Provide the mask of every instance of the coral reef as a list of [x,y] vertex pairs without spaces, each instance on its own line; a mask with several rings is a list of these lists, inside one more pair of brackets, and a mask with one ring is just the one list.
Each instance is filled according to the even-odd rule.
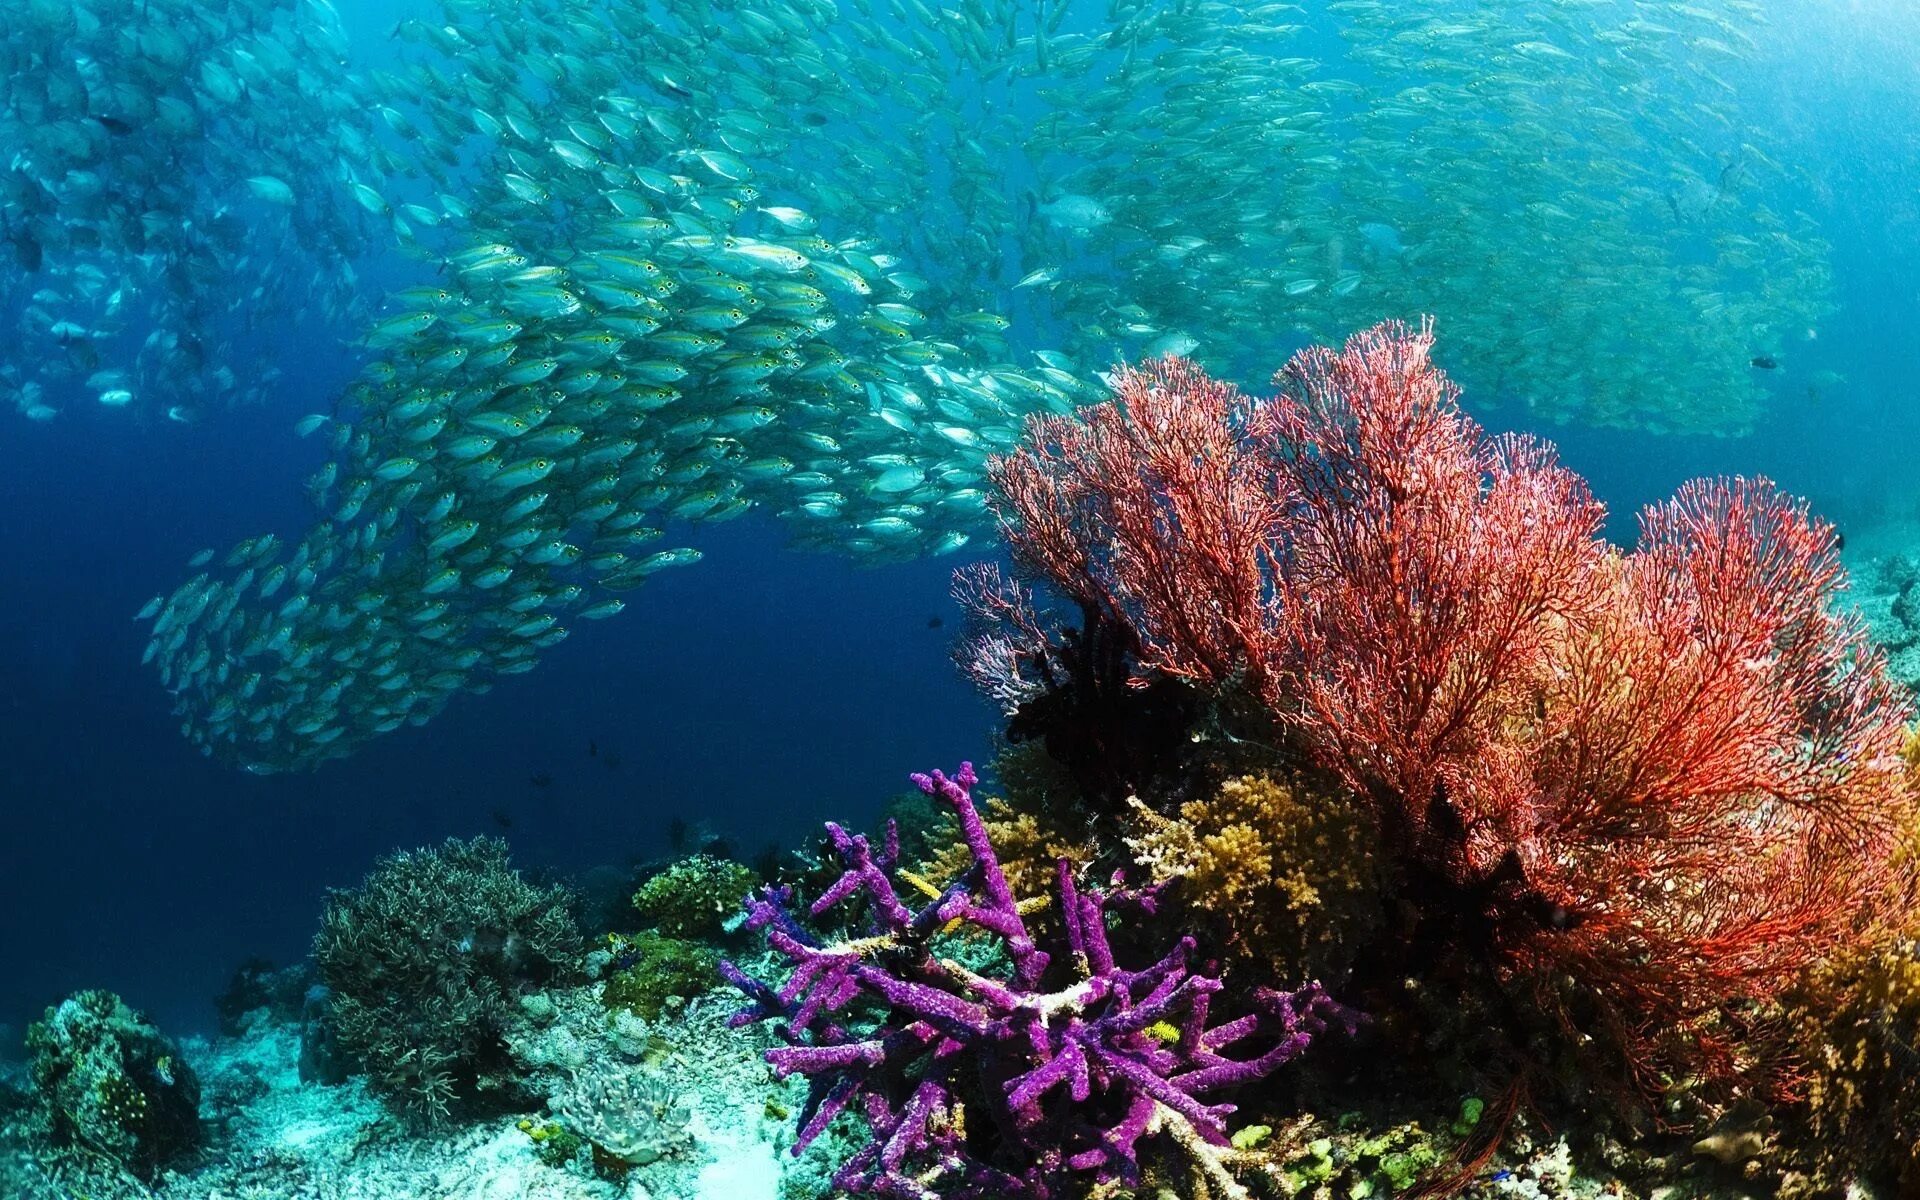
[[753,872],[743,864],[702,853],[683,858],[645,881],[633,897],[633,906],[640,916],[667,936],[680,939],[718,937],[726,921],[738,914],[741,904],[756,882]]
[[1894,553],[1864,562],[1856,571],[1856,601],[1878,644],[1887,651],[1890,675],[1910,690],[1920,690],[1920,560],[1907,553]]
[[1423,1174],[1443,1161],[1443,1152],[1417,1123],[1374,1132],[1358,1121],[1343,1121],[1336,1134],[1314,1138],[1286,1165],[1286,1189],[1293,1194],[1328,1192],[1360,1200],[1374,1196],[1388,1196],[1410,1192]]
[[1795,1001],[1802,1025],[1801,1040],[1808,1049],[1808,1119],[1812,1131],[1824,1146],[1828,1174],[1854,1167],[1895,1181],[1902,1196],[1920,1188],[1920,1063],[1920,942],[1911,933],[1857,948],[1815,968]]
[[563,1169],[574,1163],[587,1144],[585,1140],[556,1121],[539,1122],[531,1118],[524,1118],[516,1125],[535,1144],[537,1156],[543,1164],[556,1169]]
[[[1235,1107],[1203,1098],[1265,1077],[1300,1054],[1330,1023],[1354,1030],[1358,1019],[1312,983],[1288,995],[1261,988],[1246,998],[1250,1012],[1210,1025],[1210,1005],[1222,982],[1189,968],[1195,942],[1185,937],[1157,963],[1137,971],[1119,967],[1107,942],[1108,904],[1127,902],[1151,912],[1152,894],[1082,891],[1068,860],[1058,862],[1056,898],[1069,950],[1059,964],[1032,939],[969,790],[978,780],[968,763],[954,775],[915,775],[919,788],[953,808],[974,860],[969,872],[916,911],[901,901],[888,874],[898,863],[897,837],[877,855],[867,840],[829,825],[845,874],[807,910],[815,918],[849,902],[865,902],[870,928],[862,938],[823,946],[787,911],[790,893],[771,888],[751,905],[749,921],[795,969],[778,990],[727,964],[722,970],[752,1001],[735,1019],[743,1024],[775,1018],[788,1045],[767,1052],[777,1075],[806,1075],[811,1084],[798,1144],[802,1149],[856,1101],[867,1119],[871,1139],[840,1166],[832,1182],[847,1191],[902,1197],[1057,1197],[1070,1185],[1139,1184],[1170,1159],[1184,1187],[1244,1198],[1235,1170],[1275,1169],[1269,1156],[1236,1148],[1226,1124]],[[931,935],[957,921],[976,925],[1005,941],[1012,978],[985,977],[929,953]],[[876,1023],[859,1015],[870,1006],[885,1014]]]
[[93,990],[75,993],[27,1029],[26,1041],[36,1104],[54,1142],[78,1153],[95,1155],[140,1179],[151,1179],[160,1168],[192,1152],[200,1143],[200,1083],[175,1044],[112,992]]
[[688,1151],[692,1144],[685,1128],[690,1114],[683,1099],[670,1083],[650,1073],[600,1061],[586,1065],[570,1078],[566,1087],[550,1102],[554,1113],[565,1128],[592,1146],[596,1164],[619,1175],[634,1166],[645,1166]]
[[717,951],[699,943],[645,931],[636,935],[609,938],[616,970],[602,985],[602,999],[608,1009],[623,1009],[650,1020],[656,1017],[675,999],[685,1000],[719,986]]
[[1296,356],[1278,376],[1279,395],[1255,401],[1176,359],[1115,373],[1113,400],[1075,415],[1034,418],[1025,445],[989,468],[1015,562],[1074,602],[1084,622],[1071,636],[1047,633],[1017,592],[982,589],[974,611],[1005,631],[980,647],[982,673],[1042,679],[1094,641],[1117,648],[1135,692],[1172,683],[1257,702],[1278,739],[1346,785],[1371,814],[1407,920],[1381,959],[1416,975],[1447,954],[1485,963],[1511,999],[1508,1024],[1584,1057],[1595,1079],[1650,1100],[1675,1078],[1719,1094],[1788,1086],[1789,1053],[1752,1021],[1803,969],[1908,895],[1912,873],[1895,851],[1917,803],[1896,751],[1912,709],[1856,618],[1833,602],[1844,581],[1832,530],[1763,480],[1698,481],[1642,515],[1639,545],[1623,554],[1599,538],[1603,509],[1539,440],[1488,436],[1459,410],[1456,390],[1430,362],[1431,332],[1389,324]]
[[[1056,813],[1017,809],[1006,799],[989,799],[980,815],[1011,893],[1018,902],[1043,903],[1053,888],[1059,860],[1065,857],[1082,863],[1094,858],[1094,848],[1086,830],[1065,828]],[[937,890],[971,871],[975,862],[961,823],[948,814],[939,827],[940,835],[932,839],[940,848],[917,867],[914,874]]]
[[[1034,933],[1052,938],[1063,934],[1050,901],[1062,857],[1084,865],[1105,862],[1110,856],[1104,850],[1116,831],[1095,827],[1096,810],[1079,802],[1070,777],[1050,758],[1041,742],[1001,742],[989,770],[995,793],[977,806],[999,866]],[[902,830],[902,861],[917,864],[901,879],[930,895],[969,872],[975,863],[962,825],[951,808],[916,791],[915,795],[935,811],[922,836],[910,841]],[[1001,943],[964,924],[951,932],[945,951],[966,959],[995,952]]]
[[551,1004],[537,1016],[515,1022],[507,1039],[523,1092],[544,1098],[546,1116],[530,1116],[520,1140],[537,1155],[559,1156],[567,1139],[553,1132],[535,1141],[531,1134],[552,1125],[579,1139],[591,1152],[569,1156],[562,1165],[574,1176],[617,1181],[628,1194],[725,1200],[741,1197],[774,1197],[781,1189],[786,1161],[780,1153],[792,1140],[784,1117],[804,1092],[797,1083],[777,1083],[761,1057],[772,1038],[729,1028],[737,997],[718,994],[694,997],[651,1022],[624,1010],[608,1012],[591,985],[547,992]]
[[[589,985],[538,992],[545,1005],[516,1004],[505,1025],[512,1071],[521,1084],[522,1105],[496,1113],[459,1112],[430,1127],[397,1120],[363,1077],[326,1086],[302,1077],[299,1025],[279,1014],[247,1021],[239,1034],[205,1042],[186,1038],[179,1050],[202,1084],[203,1147],[144,1181],[55,1150],[29,1096],[12,1092],[0,1066],[0,1196],[20,1200],[417,1200],[429,1197],[561,1200],[774,1200],[791,1174],[797,1189],[821,1178],[817,1162],[783,1155],[793,1138],[786,1114],[805,1094],[800,1081],[776,1082],[761,1056],[773,1038],[728,1027],[737,996],[697,997],[665,1021],[651,1023],[605,1010]],[[646,1164],[597,1161],[577,1132],[554,1113],[591,1101],[575,1080],[598,1076],[617,1087],[620,1076],[645,1080],[637,1087],[677,1098],[657,1143],[670,1152]],[[609,1106],[601,1133],[619,1147],[622,1128],[642,1129],[642,1116]],[[628,1145],[637,1158],[649,1158],[638,1142]]]
[[1350,954],[1381,922],[1382,881],[1371,829],[1359,807],[1336,789],[1313,786],[1302,779],[1244,776],[1228,779],[1211,793],[1181,804],[1174,816],[1161,815],[1136,798],[1130,804],[1126,842],[1136,862],[1157,883],[1178,885],[1168,894],[1223,929],[1228,947],[1241,956],[1270,963],[1278,974],[1330,978],[1344,974]]
[[384,860],[359,888],[332,894],[313,951],[319,977],[330,993],[328,1019],[346,1053],[367,1073],[370,1087],[403,1114],[423,1124],[446,1119],[456,1108],[505,1103],[514,1089],[504,1042],[504,1028],[519,994],[575,976],[583,947],[562,889],[534,887],[509,866],[505,842],[478,837],[470,841],[451,840],[440,848],[398,853]]
[[256,1019],[286,1020],[300,1013],[312,983],[312,972],[309,964],[301,963],[278,969],[265,959],[250,958],[237,968],[226,989],[215,1001],[221,1034],[237,1037],[248,1021]]

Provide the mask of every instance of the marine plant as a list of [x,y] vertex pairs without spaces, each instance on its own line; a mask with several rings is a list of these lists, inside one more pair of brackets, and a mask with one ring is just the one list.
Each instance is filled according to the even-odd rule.
[[36,1106],[56,1146],[76,1147],[100,1156],[138,1178],[150,1181],[161,1167],[180,1158],[200,1145],[199,1082],[173,1042],[111,991],[89,990],[75,993],[27,1028],[26,1039]]
[[[1345,785],[1369,812],[1400,898],[1415,915],[1396,960],[1415,971],[1444,954],[1483,963],[1524,1012],[1627,1092],[1656,1093],[1666,1081],[1785,1083],[1784,1048],[1756,1035],[1756,1007],[1774,1002],[1800,971],[1904,896],[1908,870],[1894,850],[1916,807],[1897,752],[1911,709],[1856,619],[1833,602],[1844,581],[1832,529],[1763,479],[1697,481],[1642,514],[1638,546],[1621,552],[1600,537],[1604,509],[1538,439],[1487,435],[1459,409],[1456,389],[1431,362],[1432,331],[1390,323],[1296,356],[1277,377],[1278,395],[1253,400],[1176,358],[1116,372],[1111,400],[1072,417],[1036,417],[1021,449],[990,464],[1005,532],[1020,568],[1074,602],[1090,637],[1120,647],[1133,687],[1167,683],[1242,697],[1265,711],[1274,737]],[[981,643],[975,674],[1041,695],[1063,645],[1022,594],[1004,591],[981,607],[1005,632]]]
[[[1229,998],[1221,980],[1192,965],[1195,941],[1184,936],[1160,960],[1137,970],[1116,963],[1106,927],[1120,908],[1152,913],[1154,892],[1084,889],[1066,858],[1057,863],[1055,897],[1067,951],[1057,956],[1036,946],[970,794],[978,778],[965,762],[955,775],[914,775],[917,786],[953,810],[973,859],[969,871],[915,910],[895,890],[899,847],[893,831],[878,851],[864,838],[827,825],[845,872],[806,909],[813,920],[859,905],[866,914],[863,934],[823,943],[791,912],[791,889],[769,888],[750,905],[748,921],[795,969],[777,988],[729,964],[721,968],[752,1002],[734,1018],[736,1026],[772,1019],[788,1044],[766,1052],[777,1076],[804,1075],[810,1084],[794,1152],[804,1151],[843,1111],[858,1105],[871,1138],[841,1165],[832,1182],[845,1191],[896,1197],[1056,1197],[1104,1186],[1140,1186],[1151,1177],[1179,1180],[1200,1194],[1246,1197],[1236,1172],[1277,1171],[1270,1154],[1238,1149],[1231,1140],[1234,1105],[1211,1097],[1271,1075],[1331,1025],[1353,1032],[1359,1018],[1312,983],[1286,994],[1265,988]],[[1004,942],[1010,968],[1005,976],[985,976],[929,952],[930,939],[955,923],[974,926]],[[1242,1014],[1216,1024],[1211,1010],[1217,996]]]
[[370,1088],[408,1119],[430,1126],[459,1109],[507,1099],[513,1092],[513,1071],[503,1034],[518,996],[577,976],[583,947],[563,888],[532,886],[510,867],[505,841],[482,837],[389,856],[357,888],[332,892],[314,948],[315,969],[330,994],[328,1018],[342,1048],[364,1069]]
[[755,885],[753,870],[742,864],[708,854],[695,854],[679,860],[645,881],[633,897],[633,905],[642,918],[650,922],[668,937],[683,939],[718,938],[727,920],[738,913],[742,900]]

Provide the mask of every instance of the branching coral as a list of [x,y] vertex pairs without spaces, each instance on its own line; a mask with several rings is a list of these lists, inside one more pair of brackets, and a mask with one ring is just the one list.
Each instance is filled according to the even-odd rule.
[[[1843,581],[1833,530],[1763,480],[1698,481],[1642,515],[1639,546],[1623,555],[1598,537],[1604,510],[1541,441],[1488,436],[1459,410],[1456,389],[1430,361],[1431,333],[1390,324],[1296,356],[1279,376],[1280,395],[1253,401],[1177,359],[1116,372],[1113,400],[1073,416],[1036,417],[1022,449],[990,464],[1006,532],[1021,568],[1064,593],[1104,637],[1128,645],[1136,689],[1177,681],[1258,699],[1276,730],[1368,804],[1406,899],[1423,918],[1410,945],[1461,950],[1486,961],[1519,997],[1648,1092],[1673,1076],[1729,1085],[1754,1066],[1761,1081],[1780,1082],[1779,1058],[1739,1042],[1743,1007],[1776,999],[1807,962],[1844,943],[1907,889],[1895,845],[1916,804],[1896,753],[1909,708],[1857,620],[1832,602]],[[1026,645],[1027,661],[1046,661],[1050,647]]]
[[[773,1019],[789,1045],[767,1053],[778,1075],[804,1074],[812,1084],[796,1151],[816,1139],[838,1114],[858,1102],[873,1139],[841,1165],[833,1183],[848,1191],[923,1200],[935,1197],[1057,1197],[1103,1183],[1140,1184],[1146,1148],[1183,1163],[1199,1182],[1196,1193],[1246,1196],[1232,1169],[1261,1156],[1233,1147],[1226,1124],[1235,1107],[1206,1097],[1265,1077],[1302,1052],[1331,1023],[1352,1031],[1358,1019],[1313,983],[1291,994],[1257,989],[1238,1018],[1210,1025],[1210,1008],[1223,983],[1189,967],[1195,942],[1185,937],[1159,961],[1139,971],[1118,966],[1107,941],[1108,905],[1128,901],[1151,912],[1152,894],[1083,892],[1067,859],[1056,864],[1057,903],[1069,952],[1058,961],[1035,945],[969,790],[978,781],[968,763],[956,775],[915,776],[921,789],[953,809],[972,857],[970,870],[918,910],[901,901],[892,880],[899,848],[892,836],[879,853],[862,837],[828,826],[846,872],[807,909],[813,917],[859,902],[869,915],[866,936],[824,946],[787,910],[791,895],[773,888],[752,904],[749,920],[796,969],[777,990],[725,964],[727,977],[752,999],[736,1023]],[[973,925],[1005,941],[1011,978],[987,977],[929,953],[929,939],[955,921]]]
[[391,857],[382,862],[359,889],[332,894],[313,952],[319,976],[331,993],[330,1021],[346,1051],[365,1067],[371,1087],[407,1116],[430,1123],[507,1085],[510,1073],[502,1033],[514,998],[526,990],[562,980],[577,972],[581,943],[562,889],[530,886],[509,865],[504,841],[478,838]]
[[1815,1001],[1806,1006],[1807,1044],[1812,1047],[1809,1102],[1815,1130],[1820,1134],[1865,1152],[1872,1160],[1897,1167],[1920,1184],[1920,1093],[1915,1087],[1920,1068],[1920,946],[1906,942],[1850,956],[1818,970],[1811,991]]
[[[1091,846],[1083,832],[1060,828],[1048,813],[1015,809],[1007,800],[990,799],[980,815],[1013,896],[1021,903],[1044,903],[1054,885],[1059,859],[1068,858],[1083,862],[1091,856]],[[947,835],[946,844],[916,871],[916,875],[936,887],[961,878],[975,866],[973,856],[959,823],[948,821],[941,830]]]
[[[1862,943],[1813,966],[1792,998],[1807,1067],[1807,1117],[1829,1160],[1815,1167],[1843,1177],[1858,1172],[1895,1177],[1901,1196],[1920,1191],[1920,911],[1910,904],[1902,919]],[[1910,770],[1920,771],[1920,735],[1910,734],[1905,751]],[[1909,853],[1920,851],[1920,827],[1916,827]]]
[[1326,976],[1336,973],[1363,933],[1378,921],[1381,884],[1371,828],[1353,801],[1333,790],[1268,776],[1229,778],[1210,794],[1183,803],[1174,817],[1159,814],[1136,798],[1129,807],[1126,842],[1136,861],[1158,884],[1180,880],[1179,893],[1193,909],[1210,914],[1227,933],[1232,950],[1273,964],[1279,972]]

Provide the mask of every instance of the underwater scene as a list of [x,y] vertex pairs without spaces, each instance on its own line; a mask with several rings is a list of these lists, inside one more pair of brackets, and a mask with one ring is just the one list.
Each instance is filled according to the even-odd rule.
[[1920,1200],[1920,483],[1912,451],[1920,361],[1920,4],[1869,0],[0,0],[0,1200],[1385,1200],[1389,1197]]

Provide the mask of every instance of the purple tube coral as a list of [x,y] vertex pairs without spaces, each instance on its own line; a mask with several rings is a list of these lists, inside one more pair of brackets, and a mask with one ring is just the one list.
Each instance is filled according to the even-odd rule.
[[[1246,1195],[1227,1168],[1237,1158],[1226,1123],[1235,1106],[1206,1097],[1266,1076],[1301,1053],[1331,1022],[1353,1032],[1360,1018],[1313,983],[1291,993],[1254,990],[1245,1015],[1209,1027],[1209,1007],[1222,982],[1189,966],[1196,944],[1185,936],[1162,959],[1139,971],[1118,967],[1107,940],[1106,909],[1118,902],[1153,912],[1151,892],[1081,890],[1068,860],[1058,862],[1058,905],[1070,961],[1058,964],[1035,944],[969,794],[977,776],[966,762],[955,775],[914,775],[922,791],[953,808],[973,863],[958,880],[916,910],[901,899],[892,878],[900,851],[891,823],[881,852],[832,823],[826,826],[845,873],[807,909],[815,918],[859,896],[867,900],[865,936],[822,945],[793,915],[791,890],[770,888],[750,902],[748,920],[795,969],[777,990],[726,963],[721,970],[752,1002],[732,1019],[735,1027],[772,1018],[788,1044],[766,1054],[779,1077],[801,1072],[811,1083],[795,1153],[805,1149],[840,1112],[857,1103],[867,1118],[872,1139],[840,1166],[833,1183],[846,1191],[915,1200],[985,1197],[1054,1200],[1102,1182],[1140,1183],[1142,1141],[1162,1136],[1225,1196]],[[1011,979],[991,978],[933,953],[932,936],[961,924],[987,931],[1005,943]]]

